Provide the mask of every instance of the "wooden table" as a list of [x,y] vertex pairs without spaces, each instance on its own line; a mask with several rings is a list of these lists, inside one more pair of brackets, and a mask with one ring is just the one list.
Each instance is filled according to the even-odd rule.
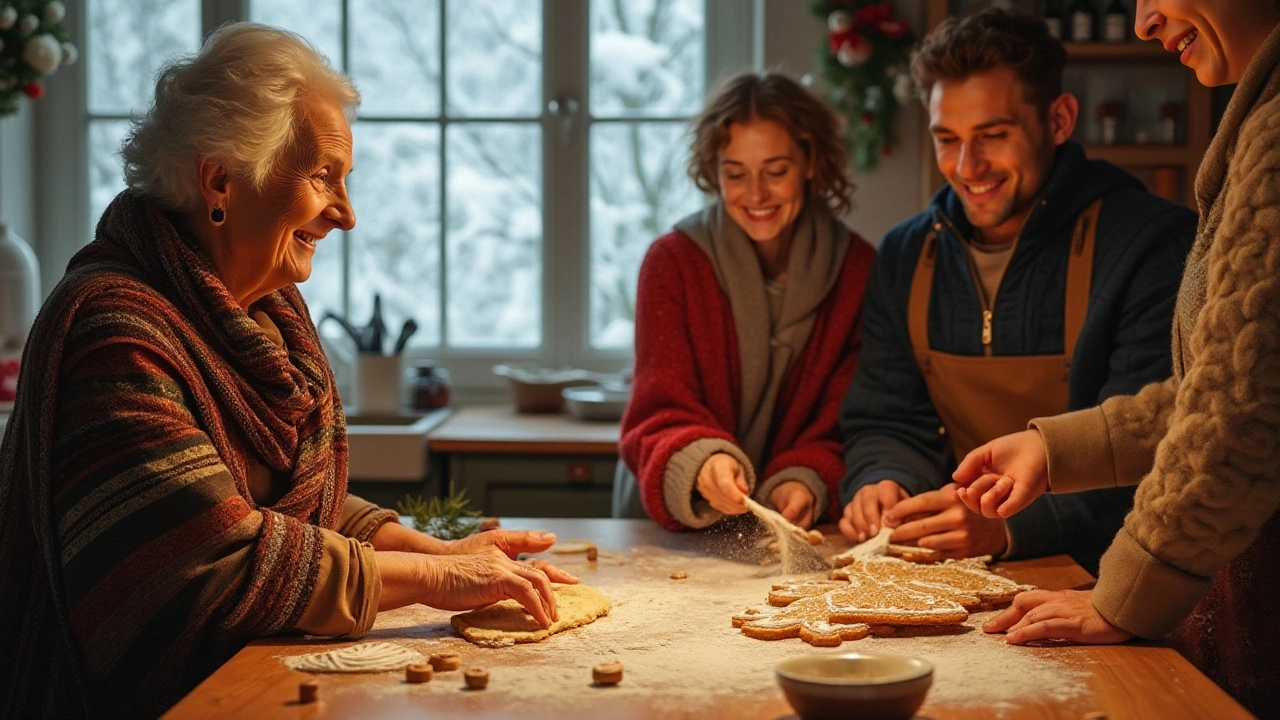
[[[283,667],[277,656],[333,648],[333,644],[298,638],[268,638],[246,647],[167,713],[166,718],[334,718],[509,717],[640,718],[659,717],[795,718],[770,675],[743,679],[758,690],[752,695],[718,697],[712,709],[672,710],[670,698],[612,695],[584,682],[575,695],[550,708],[495,689],[467,693],[440,675],[427,686],[408,686],[391,674],[322,676],[322,701],[304,705],[297,704],[299,682],[309,676]],[[1038,648],[1033,652],[1045,654],[1087,676],[1087,692],[1068,701],[1023,697],[994,711],[992,707],[970,705],[952,706],[927,700],[918,717],[938,720],[998,717],[1080,719],[1090,712],[1104,712],[1109,720],[1128,718],[1212,718],[1219,720],[1250,717],[1248,713],[1172,649],[1149,643],[1132,643],[1120,646],[1100,647],[1079,646]],[[503,519],[504,528],[545,529],[558,532],[561,538],[589,538],[604,548],[648,546],[687,553],[718,555],[716,548],[724,545],[705,535],[668,533],[647,521],[602,519],[580,520]],[[1018,580],[1053,589],[1087,586],[1093,579],[1069,558],[1059,556],[1000,564],[1003,573]],[[975,682],[999,683],[999,678],[982,676],[983,668],[973,668]],[[856,650],[856,643],[846,643],[842,650]],[[627,573],[626,564],[615,569]]]

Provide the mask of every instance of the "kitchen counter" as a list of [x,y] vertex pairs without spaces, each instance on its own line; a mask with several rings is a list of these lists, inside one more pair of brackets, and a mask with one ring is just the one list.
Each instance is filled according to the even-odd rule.
[[[396,672],[360,675],[311,675],[287,669],[279,658],[350,644],[311,638],[270,638],[252,642],[168,712],[166,718],[376,718],[465,717],[761,718],[793,717],[771,673],[776,657],[834,650],[811,648],[797,639],[768,642],[748,639],[730,627],[729,616],[747,604],[760,604],[772,583],[757,564],[725,559],[748,543],[730,533],[668,533],[647,520],[502,519],[503,528],[553,530],[563,539],[588,539],[600,547],[600,561],[591,564],[580,555],[556,555],[553,559],[615,602],[609,615],[586,627],[569,631],[534,645],[480,649],[457,637],[448,623],[449,613],[415,606],[381,614],[365,640],[391,641],[425,653],[441,648],[460,652],[464,666],[481,665],[492,672],[488,690],[465,691],[458,672],[440,673],[427,685],[410,685]],[[936,666],[934,685],[919,715],[936,720],[964,720],[989,717],[1076,720],[1095,712],[1111,718],[1208,718],[1230,720],[1250,715],[1174,650],[1155,643],[1129,643],[1124,645],[1014,648],[978,630],[972,617],[963,632],[935,637],[872,638],[844,643],[838,650],[913,653],[932,658]],[[1086,587],[1093,579],[1065,555],[999,564],[996,572],[1050,589]],[[602,688],[589,683],[589,666],[612,658],[625,666],[622,685]],[[298,705],[298,683],[314,678],[320,683],[320,702]],[[665,621],[650,622],[655,607],[688,608]],[[673,569],[689,569],[686,580],[667,579]],[[694,597],[711,598],[695,608],[679,602]],[[827,535],[833,550],[848,545],[839,537]],[[954,646],[963,652],[938,652],[938,648]]]

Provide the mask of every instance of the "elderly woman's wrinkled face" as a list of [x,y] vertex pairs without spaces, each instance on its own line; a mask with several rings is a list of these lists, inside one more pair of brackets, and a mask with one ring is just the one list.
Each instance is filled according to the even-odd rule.
[[332,229],[349,230],[355,225],[355,215],[349,200],[345,181],[352,164],[352,133],[342,110],[337,104],[327,101],[308,100],[299,120],[294,141],[285,151],[260,192],[249,190],[237,198],[230,198],[227,216],[227,237],[234,272],[242,276],[253,273],[255,282],[249,283],[269,292],[290,284],[305,281],[311,273],[311,262],[317,246]]
[[1135,31],[1142,40],[1157,40],[1170,52],[1178,53],[1182,63],[1194,70],[1199,81],[1205,86],[1216,86],[1236,83],[1241,79],[1251,59],[1280,19],[1280,4],[1275,0],[1138,0],[1135,16]]
[[727,212],[753,241],[768,243],[788,231],[804,207],[807,179],[812,179],[812,170],[802,149],[783,126],[774,121],[761,119],[729,125],[728,140],[720,153],[719,164],[720,193]]

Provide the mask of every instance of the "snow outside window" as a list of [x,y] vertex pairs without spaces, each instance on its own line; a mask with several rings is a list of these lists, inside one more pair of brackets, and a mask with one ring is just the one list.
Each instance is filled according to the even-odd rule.
[[[315,315],[335,311],[362,325],[369,317],[375,292],[381,295],[387,324],[394,330],[409,317],[419,324],[409,353],[443,360],[466,384],[465,364],[485,367],[498,358],[616,369],[630,360],[637,270],[649,243],[704,201],[686,177],[688,119],[699,110],[708,85],[708,0],[247,0],[248,19],[286,27],[309,39],[337,67],[352,75],[363,99],[355,125],[355,171],[348,180],[359,222],[351,233],[332,232],[316,251],[311,279],[301,287]],[[196,50],[203,29],[216,26],[228,4],[210,0],[87,0],[88,210],[91,226],[122,185],[118,149],[132,114],[146,110],[157,69],[172,55]]]

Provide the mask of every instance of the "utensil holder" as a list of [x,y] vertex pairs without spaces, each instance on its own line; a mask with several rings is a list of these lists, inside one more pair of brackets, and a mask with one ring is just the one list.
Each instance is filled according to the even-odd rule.
[[355,360],[353,381],[354,405],[357,412],[364,415],[384,413],[395,414],[400,412],[402,403],[402,372],[400,356],[386,356],[376,353],[358,353]]

